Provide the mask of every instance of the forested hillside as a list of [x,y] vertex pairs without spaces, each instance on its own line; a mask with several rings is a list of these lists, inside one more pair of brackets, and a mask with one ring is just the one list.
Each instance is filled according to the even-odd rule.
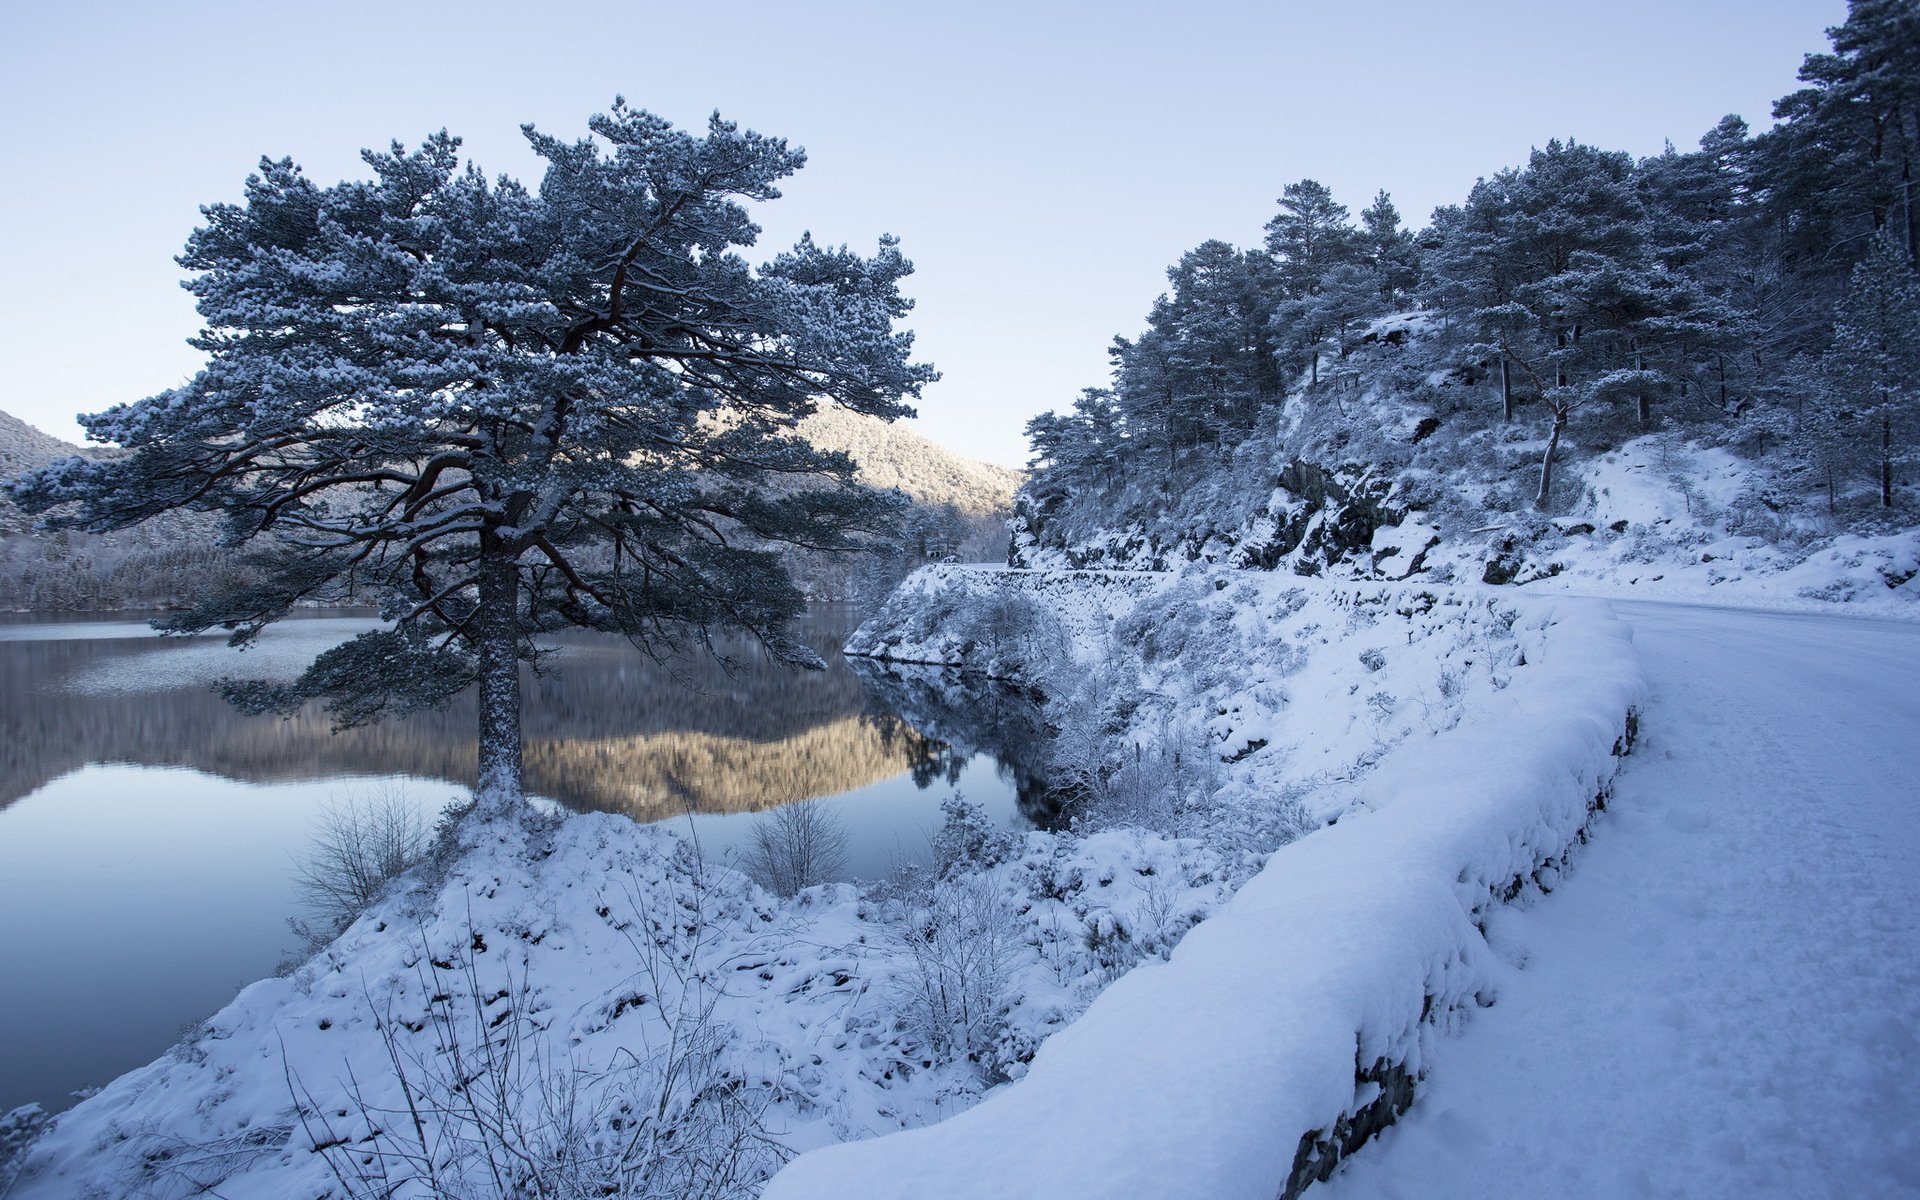
[[895,527],[891,544],[850,562],[843,556],[801,558],[793,564],[812,595],[878,601],[913,568],[952,556],[967,561],[1001,560],[1008,551],[1007,522],[1023,475],[1016,471],[960,456],[907,427],[840,410],[824,409],[803,420],[798,431],[815,447],[847,453],[856,463],[856,480],[871,488],[899,491],[911,501]]
[[1566,138],[1549,140],[1410,232],[1384,189],[1357,215],[1311,178],[1286,186],[1260,247],[1210,241],[1182,256],[1139,335],[1114,339],[1112,382],[1030,423],[1035,472],[1019,503],[1013,561],[1156,566],[1199,557],[1299,571],[1394,575],[1471,570],[1493,582],[1522,581],[1579,563],[1736,558],[1752,571],[1778,570],[1823,552],[1854,563],[1863,544],[1887,586],[1907,583],[1917,503],[1912,469],[1920,436],[1920,236],[1914,184],[1920,145],[1920,9],[1905,0],[1858,0],[1826,52],[1805,58],[1802,88],[1775,104],[1776,125],[1757,135],[1740,116],[1726,116],[1691,149],[1640,159]]
[[[39,610],[90,610],[157,607],[177,603],[215,580],[226,578],[236,569],[231,553],[217,546],[212,519],[179,512],[109,536],[70,531],[42,532],[0,491],[0,611]],[[0,411],[0,482],[76,454],[95,455],[104,451],[77,448]]]

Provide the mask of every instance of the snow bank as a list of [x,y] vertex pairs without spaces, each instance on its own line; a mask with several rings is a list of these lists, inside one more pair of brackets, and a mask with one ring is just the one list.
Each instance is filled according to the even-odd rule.
[[1526,664],[1457,726],[1434,737],[1407,739],[1346,789],[1345,817],[1278,851],[1221,913],[1189,934],[1166,962],[1139,967],[1101,994],[1079,1021],[1041,1046],[1024,1078],[940,1125],[805,1153],[774,1178],[766,1200],[860,1197],[1269,1197],[1295,1193],[1409,1101],[1433,1040],[1491,997],[1491,956],[1475,920],[1482,909],[1535,887],[1549,888],[1605,795],[1643,686],[1627,631],[1600,602],[1525,599],[1516,629]]

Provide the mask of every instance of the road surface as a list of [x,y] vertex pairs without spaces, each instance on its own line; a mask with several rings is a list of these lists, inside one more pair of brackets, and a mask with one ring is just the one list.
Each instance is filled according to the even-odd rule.
[[1619,775],[1613,804],[1556,893],[1499,915],[1488,935],[1506,963],[1497,1002],[1438,1048],[1414,1109],[1313,1194],[1324,1200],[1708,1197],[1920,1197],[1920,624],[1615,601],[1633,628],[1651,687],[1638,747]]

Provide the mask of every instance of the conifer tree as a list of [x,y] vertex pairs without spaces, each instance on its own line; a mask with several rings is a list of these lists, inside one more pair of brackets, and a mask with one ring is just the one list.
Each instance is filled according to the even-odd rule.
[[1834,340],[1824,362],[1825,372],[1847,415],[1862,436],[1864,456],[1872,465],[1881,508],[1892,509],[1895,499],[1896,468],[1912,459],[1916,422],[1920,420],[1920,279],[1906,268],[1903,253],[1881,240],[1851,274],[1848,291],[1837,316]]
[[1400,214],[1386,190],[1381,189],[1372,204],[1360,214],[1362,251],[1371,270],[1376,274],[1383,302],[1390,306],[1413,290],[1419,280],[1419,252],[1412,233],[1402,228]]
[[1285,186],[1279,202],[1279,211],[1266,225],[1266,247],[1277,263],[1284,296],[1295,299],[1317,292],[1321,278],[1332,266],[1357,259],[1360,247],[1347,207],[1334,201],[1330,190],[1313,179],[1305,179]]
[[323,697],[341,726],[444,701],[478,683],[480,793],[506,801],[520,795],[519,673],[539,633],[568,626],[620,633],[654,650],[731,626],[752,632],[782,661],[818,665],[785,627],[804,605],[772,545],[846,549],[885,515],[844,456],[819,452],[791,432],[821,402],[892,419],[932,376],[893,325],[910,307],[897,285],[912,268],[889,237],[872,258],[803,241],[755,270],[739,254],[759,233],[741,203],[777,198],[776,182],[804,164],[801,150],[714,118],[701,138],[618,101],[576,142],[525,130],[547,169],[537,191],[461,164],[457,139],[441,132],[418,147],[363,155],[374,178],[318,187],[289,160],[263,162],[240,205],[211,205],[181,258],[206,328],[193,342],[208,362],[186,386],[83,418],[92,439],[123,445],[127,455],[56,463],[14,486],[15,499],[61,526],[108,532],[179,507],[221,514],[229,543],[249,554],[258,582],[210,594],[166,624],[178,632],[222,626],[242,645],[297,604],[328,595],[345,579],[383,595],[383,627],[322,654],[291,687],[239,689],[237,700],[281,711]]

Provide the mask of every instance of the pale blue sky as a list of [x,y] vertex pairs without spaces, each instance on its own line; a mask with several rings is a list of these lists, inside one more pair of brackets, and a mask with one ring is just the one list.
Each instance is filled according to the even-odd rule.
[[260,154],[290,155],[323,183],[360,172],[357,149],[449,127],[491,173],[536,175],[517,128],[525,120],[570,137],[616,93],[684,125],[713,111],[807,147],[812,162],[759,217],[772,247],[800,233],[869,248],[880,231],[897,232],[920,271],[910,282],[921,352],[946,374],[926,395],[917,429],[967,454],[1023,466],[1025,419],[1105,380],[1108,340],[1137,330],[1173,259],[1210,236],[1253,245],[1284,183],[1317,177],[1356,211],[1385,186],[1411,223],[1555,135],[1648,155],[1669,139],[1686,149],[1727,111],[1763,127],[1806,52],[1825,49],[1824,28],[1845,18],[1844,0],[1615,0],[1600,5],[1511,0],[1155,4],[602,3],[209,2],[17,3],[0,6],[0,97],[9,126],[0,147],[0,408],[62,437],[79,438],[71,415],[177,385],[198,363],[182,340],[198,327],[173,260],[204,202],[233,199]]

